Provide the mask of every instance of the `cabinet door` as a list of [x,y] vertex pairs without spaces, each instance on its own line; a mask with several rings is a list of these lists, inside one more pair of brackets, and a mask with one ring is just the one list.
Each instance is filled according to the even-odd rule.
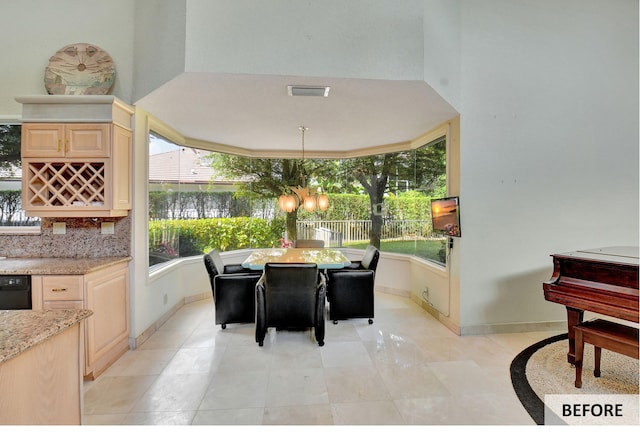
[[36,157],[40,158],[63,157],[71,158],[94,157],[110,157],[110,124],[83,123],[81,124],[25,123],[22,128],[21,145],[21,152],[23,157]]
[[69,124],[65,126],[65,156],[69,158],[90,157],[110,157],[110,143],[109,124]]
[[123,264],[108,268],[96,273],[85,275],[85,308],[93,311],[93,315],[87,318],[85,323],[86,335],[85,348],[86,352],[85,367],[85,375],[94,377],[115,360],[128,349],[128,341],[130,325],[129,318],[129,290],[127,265]]
[[21,138],[21,153],[23,157],[56,157],[64,155],[64,127],[60,124],[36,124],[24,123],[22,127]]

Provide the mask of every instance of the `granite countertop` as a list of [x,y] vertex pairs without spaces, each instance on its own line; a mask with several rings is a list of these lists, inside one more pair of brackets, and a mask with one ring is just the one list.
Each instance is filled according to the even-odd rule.
[[0,310],[0,351],[0,364],[17,356],[28,349],[61,332],[93,314],[92,310],[78,309],[76,310]]
[[122,262],[130,261],[132,257],[108,257],[86,258],[52,258],[8,258],[0,259],[0,275],[60,275],[85,274],[91,272]]

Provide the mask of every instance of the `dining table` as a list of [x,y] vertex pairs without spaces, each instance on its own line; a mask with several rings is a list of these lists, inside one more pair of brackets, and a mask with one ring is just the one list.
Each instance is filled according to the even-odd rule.
[[351,264],[350,260],[338,249],[326,248],[266,248],[264,249],[257,249],[252,252],[242,264],[242,267],[253,270],[263,270],[266,263],[316,263],[319,269],[340,269]]

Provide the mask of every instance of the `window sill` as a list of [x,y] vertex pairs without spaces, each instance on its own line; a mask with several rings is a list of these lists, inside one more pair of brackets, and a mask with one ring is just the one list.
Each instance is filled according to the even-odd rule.
[[0,236],[3,235],[41,235],[41,226],[0,226]]

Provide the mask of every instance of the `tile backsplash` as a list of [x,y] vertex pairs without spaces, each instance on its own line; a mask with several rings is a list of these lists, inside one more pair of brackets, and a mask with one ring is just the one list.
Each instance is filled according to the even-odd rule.
[[[0,234],[0,256],[9,257],[71,257],[75,258],[88,257],[118,257],[131,256],[131,216],[120,218],[42,218],[40,234]],[[113,234],[102,234],[102,222],[114,222]],[[66,234],[54,234],[54,223],[64,223]]]

